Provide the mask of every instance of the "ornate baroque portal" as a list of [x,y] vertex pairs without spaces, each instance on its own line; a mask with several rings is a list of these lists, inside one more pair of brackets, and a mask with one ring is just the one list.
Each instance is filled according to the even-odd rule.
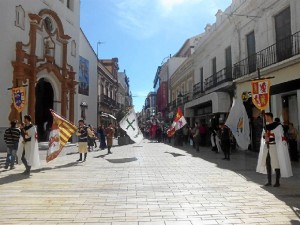
[[[53,11],[48,9],[43,9],[37,14],[29,14],[30,23],[29,40],[27,44],[20,42],[16,42],[16,60],[11,63],[14,69],[13,74],[13,87],[27,85],[27,108],[28,114],[32,116],[33,121],[35,121],[36,87],[40,77],[39,76],[46,73],[55,84],[58,88],[58,92],[54,103],[61,104],[55,108],[60,110],[60,114],[64,117],[69,117],[70,121],[74,122],[74,103],[75,87],[78,83],[75,79],[75,73],[72,67],[67,63],[68,49],[68,43],[71,37],[65,34],[61,21],[57,14]],[[12,104],[9,119],[20,119],[20,116]]]

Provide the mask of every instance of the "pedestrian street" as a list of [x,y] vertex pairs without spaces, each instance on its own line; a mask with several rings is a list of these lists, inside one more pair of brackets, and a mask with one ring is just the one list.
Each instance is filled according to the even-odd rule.
[[88,153],[86,162],[75,162],[78,158],[77,147],[66,147],[59,157],[47,164],[44,159],[47,151],[40,151],[40,157],[43,161],[40,169],[32,171],[30,178],[21,174],[24,170],[24,165],[17,165],[15,170],[3,170],[5,153],[1,153],[0,186],[0,224],[84,224],[117,225],[186,225],[209,224],[270,224],[295,225],[300,224],[300,168],[299,163],[293,163],[294,176],[287,179],[282,179],[280,188],[264,187],[266,176],[255,172],[257,158],[257,154],[252,152],[233,152],[230,161],[222,160],[223,155],[214,153],[208,148],[201,147],[199,153],[189,146],[178,148],[162,143],[155,143],[145,139],[141,143],[122,146],[114,146],[111,154],[107,155],[107,149]]

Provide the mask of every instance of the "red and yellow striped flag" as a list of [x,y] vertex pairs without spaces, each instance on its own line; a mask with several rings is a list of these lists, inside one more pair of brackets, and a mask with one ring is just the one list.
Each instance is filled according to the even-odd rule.
[[70,122],[63,118],[55,112],[52,110],[50,110],[53,117],[53,121],[52,128],[50,133],[49,142],[49,149],[48,149],[46,161],[48,162],[54,159],[58,156],[69,139],[72,135],[77,129],[77,127]]

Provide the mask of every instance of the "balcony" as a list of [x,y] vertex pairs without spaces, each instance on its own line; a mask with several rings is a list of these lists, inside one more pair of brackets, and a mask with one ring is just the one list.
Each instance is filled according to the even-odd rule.
[[100,103],[104,104],[113,108],[116,108],[117,106],[117,102],[111,98],[106,95],[102,94],[101,93]]
[[232,69],[231,67],[227,67],[221,70],[209,77],[205,80],[205,90],[207,90],[212,89],[212,88],[217,86],[223,83],[228,82],[233,80],[232,75]]
[[191,93],[187,93],[183,95],[182,100],[183,102],[182,103],[184,104],[192,100],[192,98]]
[[247,58],[240,61],[233,66],[233,79],[237,79],[257,71],[257,67],[258,68],[262,69],[272,65],[300,54],[300,32],[298,32],[266,48]]
[[196,84],[193,86],[193,99],[195,99],[201,97],[203,94],[204,96],[204,89],[202,83],[203,82],[200,82]]

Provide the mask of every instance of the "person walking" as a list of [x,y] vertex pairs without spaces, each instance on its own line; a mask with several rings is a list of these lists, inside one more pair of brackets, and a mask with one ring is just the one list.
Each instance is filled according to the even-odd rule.
[[[79,158],[77,161],[86,161],[87,153],[87,148],[88,130],[87,132],[88,127],[85,125],[84,120],[79,120],[79,124],[77,132],[78,137],[79,135],[78,145],[78,149],[80,157]],[[84,153],[84,160],[82,157]]]
[[183,131],[184,141],[185,145],[189,145],[189,141],[188,143],[189,139],[189,128],[187,124],[183,127]]
[[115,131],[112,125],[112,123],[109,123],[109,125],[105,130],[107,142],[108,152],[108,154],[112,154],[111,149],[111,148],[113,144],[113,139]]
[[[25,175],[30,175],[31,169],[32,167],[36,168],[40,166],[39,152],[36,127],[32,124],[32,120],[30,115],[25,115],[24,118],[24,124],[21,125],[21,136],[19,142],[17,153],[18,158],[22,160],[21,161],[24,165],[26,169],[23,173]],[[20,163],[20,160],[17,161]]]
[[100,149],[103,150],[107,147],[106,143],[105,134],[104,128],[102,124],[101,124],[98,129],[99,139],[100,145]]
[[216,151],[214,152],[219,153],[221,148],[220,144],[220,140],[218,136],[218,131],[217,127],[212,127],[211,130],[211,139],[212,151]]
[[196,121],[195,126],[193,130],[193,139],[194,147],[195,147],[197,152],[199,152],[200,143],[200,139],[199,126],[197,122]]
[[275,171],[276,177],[276,181],[274,187],[280,187],[280,177],[289,177],[293,175],[291,165],[287,144],[287,142],[284,137],[284,133],[283,126],[278,122],[273,121],[273,113],[265,113],[265,120],[267,124],[262,136],[261,144],[256,171],[260,173],[267,173],[267,182],[265,186],[272,186],[272,172]]
[[9,165],[11,170],[15,168],[14,165],[16,156],[17,148],[18,150],[18,145],[21,133],[20,129],[17,126],[17,122],[18,121],[14,120],[10,122],[10,128],[6,129],[4,135],[4,140],[7,146],[7,154],[5,166],[5,167],[3,168],[8,169]]
[[87,129],[88,137],[87,135],[88,150],[89,152],[93,151],[94,145],[96,149],[97,146],[96,141],[96,135],[95,135],[93,127],[89,124]]
[[298,152],[297,147],[298,132],[296,128],[294,127],[293,123],[289,123],[288,136],[288,142],[289,150],[291,161],[295,161],[298,162],[299,160]]
[[230,130],[223,122],[219,124],[220,131],[219,132],[220,140],[221,144],[221,148],[224,154],[224,156],[223,160],[230,160]]

